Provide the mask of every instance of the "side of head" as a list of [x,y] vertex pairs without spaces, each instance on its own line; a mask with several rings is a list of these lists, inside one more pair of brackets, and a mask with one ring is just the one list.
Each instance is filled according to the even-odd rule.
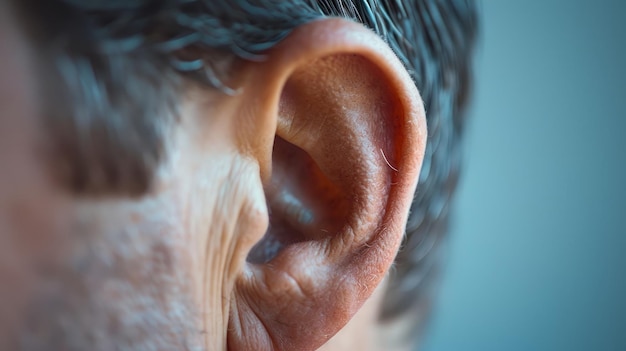
[[402,240],[426,147],[426,122],[422,99],[405,65],[383,39],[362,25],[345,19],[324,17],[323,2],[219,1],[124,2],[40,1],[3,1],[0,52],[8,59],[2,73],[17,83],[0,85],[0,99],[5,107],[0,116],[1,164],[11,165],[0,183],[0,277],[14,283],[0,288],[7,310],[0,318],[0,347],[28,350],[61,349],[158,349],[305,350],[318,348],[342,328],[371,295],[390,269]]

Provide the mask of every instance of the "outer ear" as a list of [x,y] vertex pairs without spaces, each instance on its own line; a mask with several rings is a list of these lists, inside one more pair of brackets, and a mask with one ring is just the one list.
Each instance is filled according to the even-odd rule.
[[255,126],[253,131],[242,130],[250,144],[246,147],[260,161],[270,216],[270,227],[264,239],[253,250],[233,290],[228,335],[229,350],[313,350],[320,346],[342,328],[372,293],[387,272],[397,252],[404,230],[425,148],[426,130],[422,101],[408,73],[387,45],[372,32],[355,23],[338,19],[327,19],[313,22],[300,27],[268,53],[265,62],[247,64],[249,71],[243,86],[246,104],[240,113],[254,115],[249,124]]

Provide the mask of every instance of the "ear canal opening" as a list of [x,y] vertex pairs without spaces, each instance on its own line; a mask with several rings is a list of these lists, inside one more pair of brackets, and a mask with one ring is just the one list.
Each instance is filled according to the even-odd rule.
[[348,201],[343,191],[325,175],[312,157],[305,151],[276,135],[272,158],[272,174],[270,183],[265,186],[265,190],[270,219],[269,227],[263,238],[253,247],[248,256],[247,261],[253,263],[266,263],[270,261],[286,246],[306,241],[321,240],[331,237],[339,232],[348,214]]

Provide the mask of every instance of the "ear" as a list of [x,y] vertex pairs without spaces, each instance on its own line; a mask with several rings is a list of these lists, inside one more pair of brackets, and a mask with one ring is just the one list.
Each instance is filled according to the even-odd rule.
[[425,117],[421,99],[408,73],[387,45],[372,32],[355,23],[338,19],[326,19],[303,25],[268,53],[264,62],[247,63],[242,93],[246,102],[240,114],[251,116],[242,130],[247,150],[259,161],[270,215],[270,225],[266,235],[252,250],[233,291],[228,333],[229,350],[315,350],[343,327],[371,294],[388,271],[400,244],[423,157],[426,139]]

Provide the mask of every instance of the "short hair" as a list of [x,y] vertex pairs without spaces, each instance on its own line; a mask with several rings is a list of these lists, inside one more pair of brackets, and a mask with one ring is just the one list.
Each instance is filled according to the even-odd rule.
[[447,230],[450,202],[459,175],[461,160],[460,144],[465,122],[464,113],[471,87],[472,54],[477,30],[477,13],[473,1],[465,0],[65,0],[14,0],[14,4],[23,20],[38,52],[46,128],[50,130],[50,146],[53,172],[68,189],[80,196],[140,196],[149,191],[157,168],[165,153],[169,126],[176,122],[178,94],[184,83],[191,82],[229,94],[228,77],[229,64],[238,60],[262,60],[264,51],[272,47],[299,25],[321,17],[336,16],[350,19],[368,26],[386,41],[408,70],[421,93],[427,111],[428,139],[425,158],[407,226],[407,234],[392,270],[381,318],[388,319],[400,316],[411,307],[430,306],[426,283],[436,276],[438,255],[434,254]]

